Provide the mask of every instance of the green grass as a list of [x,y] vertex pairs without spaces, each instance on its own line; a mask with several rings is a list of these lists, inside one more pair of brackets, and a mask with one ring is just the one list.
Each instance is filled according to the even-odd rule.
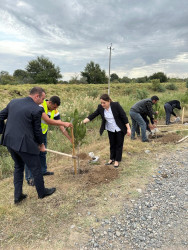
[[[72,85],[60,85],[39,85],[46,90],[46,95],[48,99],[53,95],[58,95],[61,99],[61,105],[59,109],[61,115],[61,119],[65,121],[69,115],[71,113],[77,108],[81,116],[87,116],[95,111],[100,101],[99,98],[103,93],[107,93],[108,86],[107,84],[91,85],[86,84]],[[130,122],[129,111],[133,104],[140,100],[141,97],[150,97],[153,95],[158,95],[160,99],[158,106],[160,111],[159,115],[159,119],[164,119],[165,115],[164,106],[163,108],[165,102],[175,99],[180,100],[183,106],[188,107],[188,94],[186,86],[184,82],[176,82],[177,90],[168,90],[164,93],[152,91],[152,83],[146,83],[140,84],[136,83],[126,84],[111,84],[111,97],[113,101],[119,101],[126,112]],[[35,85],[25,84],[13,86],[14,85],[0,85],[0,96],[3,109],[11,99],[23,97],[27,96],[30,89]],[[72,150],[70,143],[65,136],[63,136],[58,128],[50,127],[48,134],[48,147],[55,150],[63,152],[70,153]],[[9,155],[3,147],[0,147],[0,156],[2,159],[0,162],[0,179],[9,176],[13,170],[12,161]],[[87,125],[87,130],[93,130],[95,135],[99,131],[101,120],[98,118]],[[86,136],[85,144],[89,144],[92,136]],[[181,111],[176,110],[176,114],[180,115]],[[53,160],[53,157],[49,156],[48,161]],[[161,84],[165,87],[169,85],[168,83]],[[93,139],[91,143],[94,143]]]

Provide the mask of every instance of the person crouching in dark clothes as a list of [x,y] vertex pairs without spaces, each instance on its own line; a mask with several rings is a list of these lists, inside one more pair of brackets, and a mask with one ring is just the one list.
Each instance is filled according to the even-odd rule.
[[[142,117],[146,124],[146,130],[150,132],[151,132],[151,130],[149,124],[149,118],[148,120],[147,115],[141,114]],[[138,138],[140,135],[140,127],[138,123],[136,125],[136,131],[135,131],[137,135]]]
[[177,119],[177,117],[173,110],[176,108],[179,109],[181,109],[180,102],[177,100],[171,100],[173,101],[166,102],[164,106],[165,111],[166,115],[166,125],[167,125],[171,124],[170,120],[171,114],[175,116]]
[[138,123],[141,129],[142,141],[144,142],[148,142],[148,140],[146,134],[146,124],[142,116],[143,114],[149,117],[151,121],[152,124],[154,124],[154,115],[159,113],[157,112],[159,111],[155,111],[152,109],[152,105],[157,103],[159,99],[157,96],[153,96],[150,98],[144,99],[134,104],[131,108],[129,113],[132,121],[131,134],[131,139],[133,140],[135,139],[135,135],[136,127],[137,123]]
[[125,112],[121,106],[118,102],[113,102],[107,94],[103,94],[100,98],[100,103],[97,108],[96,111],[83,120],[83,123],[86,123],[92,120],[99,115],[101,116],[102,120],[102,122],[100,130],[100,135],[102,135],[103,131],[106,130],[108,131],[108,135],[110,144],[110,159],[106,164],[106,165],[110,165],[114,163],[114,167],[117,168],[122,158],[123,145],[124,141],[124,137],[126,134],[130,136],[131,132],[129,124],[128,119]]

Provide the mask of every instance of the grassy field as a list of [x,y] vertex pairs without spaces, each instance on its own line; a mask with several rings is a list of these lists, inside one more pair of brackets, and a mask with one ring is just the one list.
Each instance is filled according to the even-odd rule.
[[[13,205],[13,180],[12,176],[13,168],[13,163],[5,147],[0,146],[0,186],[1,190],[0,195],[0,246],[3,250],[12,248],[19,249],[52,249],[74,249],[74,243],[83,241],[87,239],[90,228],[97,226],[103,219],[119,213],[125,200],[128,204],[130,199],[135,199],[139,194],[139,189],[144,190],[145,185],[151,181],[152,174],[157,174],[157,158],[161,155],[176,148],[175,142],[184,136],[188,134],[186,125],[177,124],[165,129],[170,131],[174,130],[174,133],[163,133],[161,128],[161,137],[152,139],[152,143],[144,144],[138,139],[132,142],[126,135],[124,146],[123,155],[123,160],[120,166],[117,170],[112,167],[107,167],[103,165],[109,159],[109,145],[106,131],[102,137],[99,137],[100,119],[96,119],[92,122],[87,124],[87,133],[85,142],[80,149],[80,173],[74,177],[73,162],[68,158],[48,153],[48,169],[55,172],[55,176],[45,177],[45,183],[47,187],[56,186],[58,190],[54,195],[43,200],[38,200],[35,188],[28,186],[24,181],[24,193],[28,193],[28,199],[18,206]],[[166,101],[176,99],[180,100],[185,109],[185,120],[188,119],[188,93],[184,83],[176,82],[177,89],[160,92],[152,91],[152,83],[138,84],[111,84],[111,97],[113,101],[119,101],[129,117],[129,111],[131,106],[136,102],[143,98],[150,97],[153,95],[158,95],[160,99],[158,108],[160,112],[158,124],[164,124],[165,115],[163,106]],[[107,92],[107,85],[40,85],[46,90],[47,98],[53,95],[58,95],[61,99],[62,103],[59,109],[62,120],[66,120],[69,115],[77,108],[81,116],[86,116],[95,110],[99,102],[100,95]],[[0,86],[1,108],[4,108],[12,98],[18,98],[27,96],[29,91],[34,85]],[[71,153],[72,149],[68,140],[63,136],[58,128],[51,127],[48,133],[48,148],[67,153]],[[90,164],[88,154],[91,151],[100,157],[98,164],[94,165]],[[149,149],[149,154],[144,152]],[[181,116],[181,111],[177,114]]]

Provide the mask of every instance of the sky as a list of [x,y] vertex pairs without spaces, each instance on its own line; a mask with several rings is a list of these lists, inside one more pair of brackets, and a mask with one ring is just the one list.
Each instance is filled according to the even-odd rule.
[[162,71],[169,77],[188,78],[188,0],[75,0],[0,0],[0,71],[7,71],[12,75],[16,69],[25,69],[29,61],[35,59],[39,56],[45,56],[57,66],[59,66],[64,80],[68,80],[80,74],[91,60],[99,64],[102,70],[104,69],[108,76],[110,47],[112,43],[111,58],[111,69],[110,73],[116,73],[120,77],[126,76],[132,78],[134,78],[151,75],[156,72]]

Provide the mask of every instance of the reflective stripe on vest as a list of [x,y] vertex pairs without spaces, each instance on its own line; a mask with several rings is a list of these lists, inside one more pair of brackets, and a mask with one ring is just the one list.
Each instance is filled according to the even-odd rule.
[[[48,128],[48,123],[47,125],[43,119],[41,119],[41,123],[42,133],[45,134],[47,132]],[[44,100],[42,105],[43,105],[44,110],[47,115],[48,115],[48,109],[46,100]],[[55,115],[55,110],[52,110],[51,112],[50,119],[53,119]]]

